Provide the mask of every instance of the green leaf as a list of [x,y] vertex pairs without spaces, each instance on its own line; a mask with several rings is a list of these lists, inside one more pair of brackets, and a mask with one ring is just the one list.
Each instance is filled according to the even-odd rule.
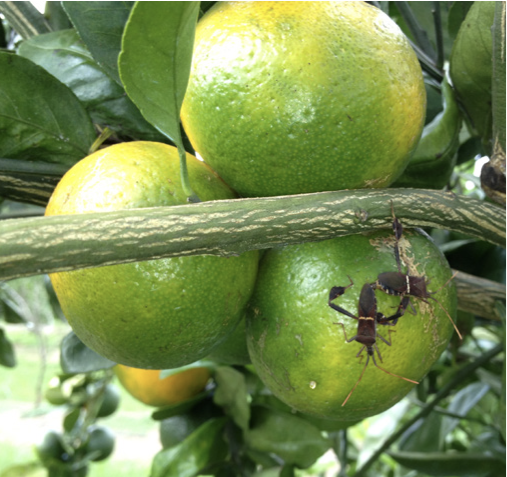
[[164,379],[164,378],[175,375],[193,368],[200,368],[205,367],[212,371],[216,367],[216,363],[203,359],[203,360],[196,361],[188,365],[183,366],[176,368],[161,370],[160,375],[160,379]]
[[190,72],[196,21],[199,10],[199,2],[176,2],[137,2],[133,9],[124,33],[119,61],[120,76],[128,95],[140,109],[145,118],[159,130],[179,146],[181,141],[179,116]]
[[162,450],[155,457],[152,463],[150,477],[193,477],[199,474],[203,470],[219,463],[225,459],[228,450],[225,442],[222,436],[223,429],[227,419],[225,418],[216,418],[208,421],[187,437],[182,443],[177,446]]
[[314,426],[302,418],[283,412],[265,408],[260,406],[253,406],[250,430],[245,435],[245,441],[248,447],[254,451],[277,454],[288,464],[293,464],[304,469],[310,466],[325,452],[331,447],[330,441],[322,436],[321,432]]
[[77,407],[78,408],[71,409],[65,416],[63,422],[63,426],[64,430],[68,433],[71,433],[74,428],[79,421],[80,421],[81,415],[81,408]]
[[491,119],[492,57],[492,39],[491,28],[493,24],[496,2],[474,2],[461,26],[453,46],[450,61],[450,75],[454,86],[468,114],[476,133],[487,140],[491,135]]
[[295,477],[295,467],[292,465],[284,465],[281,470],[279,476],[282,477]]
[[23,57],[0,51],[0,69],[2,73],[2,80],[0,84],[0,146],[0,157],[67,164],[71,165],[88,154],[88,149],[95,139],[96,134],[92,123],[87,113],[72,91],[42,68]]
[[244,375],[238,371],[230,367],[223,366],[216,369],[215,374],[215,379],[217,386],[214,396],[214,401],[216,405],[223,407],[226,414],[230,416],[239,427],[244,430],[248,430],[248,426],[250,418],[250,408],[248,402],[248,396],[245,379]]
[[105,70],[96,63],[75,30],[62,30],[31,38],[21,43],[18,53],[42,67],[70,88],[86,108],[95,123],[103,127],[108,127],[122,136],[126,136],[133,139],[153,141],[165,141],[165,137],[145,120],[138,109],[126,95],[124,89],[107,74]]
[[122,49],[119,59],[120,76],[128,95],[140,109],[144,117],[161,132],[174,142],[178,149],[180,160],[180,180],[189,202],[200,202],[189,181],[186,163],[186,155],[180,128],[180,112],[190,73],[196,24],[199,11],[199,2],[175,2],[137,2],[132,11],[126,27],[122,42]]
[[83,344],[79,338],[72,332],[71,332],[63,338],[61,345],[60,363],[63,371],[66,373],[84,373],[110,368],[117,364],[101,356]]
[[55,31],[68,29],[72,28],[72,24],[68,16],[64,10],[61,1],[46,1],[44,16],[47,20],[50,26],[51,30]]
[[388,455],[403,466],[431,476],[451,476],[455,477],[468,476],[484,476],[487,472],[491,472],[491,475],[505,475],[505,463],[493,457],[480,453],[475,454],[471,453],[435,453],[413,452],[388,452]]
[[11,368],[16,366],[16,359],[13,346],[6,336],[4,330],[0,327],[0,365],[7,367],[11,367]]
[[393,187],[415,187],[441,189],[447,184],[452,174],[456,162],[459,145],[459,137],[462,121],[460,112],[451,87],[445,78],[442,84],[442,94],[443,110],[424,128],[422,136],[414,153],[405,171],[396,181]]
[[435,452],[441,450],[442,442],[440,439],[442,423],[443,419],[441,415],[433,412],[427,418],[418,421],[412,426],[407,431],[402,437],[402,441],[400,444],[400,449],[404,451]]
[[[468,413],[484,396],[489,391],[489,386],[481,382],[474,382],[457,392],[446,410],[450,412],[465,417]],[[443,419],[441,430],[441,441],[454,430],[459,423],[459,419],[445,416]]]
[[448,27],[449,35],[453,38],[455,38],[473,2],[465,1],[454,1],[451,5],[449,10],[448,19]]
[[117,83],[121,85],[118,69],[118,58],[121,48],[121,40],[124,28],[134,2],[122,1],[66,1],[62,2],[64,9],[93,57]]
[[9,2],[2,1],[0,4],[0,11],[5,17],[9,23],[22,38],[28,38],[33,36],[51,31],[50,27],[43,15],[39,12],[31,2],[27,1],[7,1]]
[[220,410],[212,403],[211,399],[205,399],[194,406],[190,411],[165,419],[160,422],[160,440],[164,448],[173,447],[177,445],[202,425],[209,420],[220,415]]

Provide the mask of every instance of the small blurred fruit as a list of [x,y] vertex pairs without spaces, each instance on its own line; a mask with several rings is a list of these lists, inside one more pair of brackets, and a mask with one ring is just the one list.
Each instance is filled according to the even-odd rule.
[[204,367],[198,367],[187,369],[162,379],[160,379],[160,370],[148,370],[133,368],[122,365],[117,365],[114,369],[116,374],[124,388],[136,399],[148,405],[159,407],[177,404],[197,395],[204,389],[211,375],[209,370]]

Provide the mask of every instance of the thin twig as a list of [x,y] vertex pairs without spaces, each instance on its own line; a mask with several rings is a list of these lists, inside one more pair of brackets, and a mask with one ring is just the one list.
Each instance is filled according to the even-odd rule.
[[437,68],[442,69],[444,61],[444,51],[443,32],[441,14],[440,1],[433,1],[433,7],[432,12],[434,20],[436,40],[437,52],[436,62],[435,63]]

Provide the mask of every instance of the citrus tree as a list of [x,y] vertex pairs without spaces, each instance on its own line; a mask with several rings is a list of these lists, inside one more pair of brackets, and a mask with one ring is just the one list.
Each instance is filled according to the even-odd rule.
[[[340,476],[394,475],[497,476],[505,470],[505,2],[48,2],[43,16],[28,2],[0,2],[1,22],[0,141],[0,317],[6,323],[30,323],[35,319],[14,286],[17,278],[49,274],[48,292],[73,329],[60,344],[62,372],[49,383],[44,398],[67,408],[61,432],[50,431],[36,449],[40,462],[50,476],[93,474],[93,462],[107,459],[114,447],[114,436],[99,422],[119,406],[112,382],[116,378],[135,398],[155,407],[151,418],[160,422],[161,449],[153,449],[152,477],[208,475],[225,476],[324,475],[328,450],[333,456],[332,472]],[[0,330],[0,363],[16,372],[16,353],[4,325]]]

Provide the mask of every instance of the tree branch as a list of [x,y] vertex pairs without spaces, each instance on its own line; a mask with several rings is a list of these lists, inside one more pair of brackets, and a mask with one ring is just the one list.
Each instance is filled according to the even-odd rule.
[[425,227],[450,229],[500,245],[505,247],[505,209],[468,197],[440,191],[411,189],[376,189],[332,192],[265,198],[226,200],[179,206],[136,209],[100,213],[7,220],[0,222],[0,280],[73,269],[169,257],[206,254],[227,256],[251,250],[325,239],[392,227],[391,202],[405,227]]
[[496,306],[496,301],[501,301],[505,302],[506,296],[505,285],[482,278],[471,275],[460,271],[455,279],[458,297],[458,308],[463,311],[469,312],[480,317],[500,321],[501,318]]

